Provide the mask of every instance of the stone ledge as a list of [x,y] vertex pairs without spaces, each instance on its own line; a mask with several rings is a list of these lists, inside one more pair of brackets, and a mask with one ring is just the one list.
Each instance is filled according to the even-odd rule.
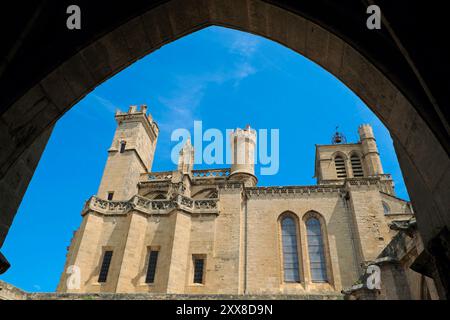
[[212,294],[206,294],[202,295],[196,294],[163,294],[141,293],[88,293],[84,294],[68,293],[31,293],[26,295],[26,300],[181,300],[262,300],[343,300],[344,296],[338,293],[318,294],[290,295],[279,295],[275,294],[271,295],[242,295]]
[[229,294],[168,294],[146,293],[28,293],[12,285],[0,280],[0,299],[11,300],[181,300],[270,300],[344,300],[344,295],[334,292],[330,292],[292,295],[284,294],[251,294],[247,295]]

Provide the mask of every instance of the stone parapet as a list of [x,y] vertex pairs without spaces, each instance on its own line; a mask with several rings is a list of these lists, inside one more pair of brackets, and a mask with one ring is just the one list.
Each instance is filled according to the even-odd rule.
[[246,194],[249,198],[254,197],[267,197],[300,196],[307,196],[312,194],[325,193],[344,193],[344,189],[340,186],[334,185],[325,186],[319,185],[321,186],[294,186],[272,187],[260,187],[246,188]]
[[131,211],[139,211],[139,212],[151,215],[168,214],[174,210],[182,210],[189,213],[209,213],[218,214],[218,199],[193,199],[185,196],[179,195],[171,199],[165,200],[153,200],[140,196],[136,195],[128,201],[112,201],[100,199],[99,197],[93,196],[87,201],[82,211],[82,217],[90,212],[94,212],[106,215],[124,215]]

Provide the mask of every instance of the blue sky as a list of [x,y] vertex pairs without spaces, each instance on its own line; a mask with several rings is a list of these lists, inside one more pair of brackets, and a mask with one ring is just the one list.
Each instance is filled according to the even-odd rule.
[[373,126],[385,172],[393,174],[397,195],[402,198],[408,198],[390,136],[386,128],[355,94],[332,75],[311,61],[276,43],[253,35],[219,27],[211,27],[185,37],[164,47],[142,59],[98,87],[75,106],[57,123],[13,223],[2,250],[13,266],[0,278],[28,291],[54,291],[64,267],[66,249],[81,220],[80,212],[85,201],[97,191],[115,128],[114,111],[127,110],[129,105],[147,104],[150,112],[159,125],[160,132],[152,171],[174,170],[175,166],[170,160],[171,149],[177,143],[169,141],[172,130],[179,128],[192,130],[194,120],[202,120],[204,129],[216,128],[222,131],[250,124],[253,128],[280,129],[280,168],[277,176],[259,176],[259,185],[313,185],[315,144],[329,144],[336,125],[346,135],[348,142],[358,142],[357,127],[364,122]]

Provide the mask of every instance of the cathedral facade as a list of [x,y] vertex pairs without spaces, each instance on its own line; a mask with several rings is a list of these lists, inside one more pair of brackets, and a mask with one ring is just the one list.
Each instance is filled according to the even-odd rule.
[[[65,268],[56,291],[74,293],[101,293],[238,294],[291,294],[338,293],[354,284],[365,271],[363,267],[367,262],[375,260],[398,232],[388,226],[394,221],[407,221],[414,215],[409,202],[396,197],[392,177],[384,173],[372,127],[363,124],[358,130],[360,140],[354,144],[336,139],[334,144],[316,146],[315,169],[316,185],[259,187],[252,163],[256,134],[251,128],[237,129],[231,135],[231,146],[233,163],[228,169],[194,170],[193,165],[194,149],[188,142],[181,150],[177,170],[165,172],[151,172],[159,128],[145,108],[132,107],[127,112],[119,112],[115,115],[118,125],[112,143],[98,192],[87,201],[82,211],[82,224],[75,233],[69,248]],[[77,285],[71,285],[71,270],[80,270]]]

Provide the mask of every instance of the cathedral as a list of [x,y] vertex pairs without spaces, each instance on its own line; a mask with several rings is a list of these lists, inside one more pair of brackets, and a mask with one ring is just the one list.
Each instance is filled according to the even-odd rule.
[[[366,124],[358,128],[359,142],[349,143],[337,134],[330,145],[316,145],[314,169],[317,184],[309,186],[282,186],[260,187],[252,159],[255,148],[256,132],[249,127],[234,130],[231,135],[232,165],[223,169],[197,170],[193,168],[194,149],[188,141],[180,152],[178,166],[174,171],[152,172],[152,166],[159,129],[156,122],[147,112],[146,106],[131,106],[127,112],[116,112],[117,128],[112,142],[98,192],[87,200],[81,214],[83,219],[70,244],[64,269],[57,289],[58,293],[116,293],[272,295],[291,295],[340,293],[353,287],[364,278],[365,268],[370,261],[381,261],[380,256],[398,235],[400,227],[414,223],[413,211],[410,203],[397,197],[391,175],[384,173],[372,127]],[[80,271],[76,285],[71,285],[71,270],[75,267]],[[242,155],[246,161],[234,161]]]

